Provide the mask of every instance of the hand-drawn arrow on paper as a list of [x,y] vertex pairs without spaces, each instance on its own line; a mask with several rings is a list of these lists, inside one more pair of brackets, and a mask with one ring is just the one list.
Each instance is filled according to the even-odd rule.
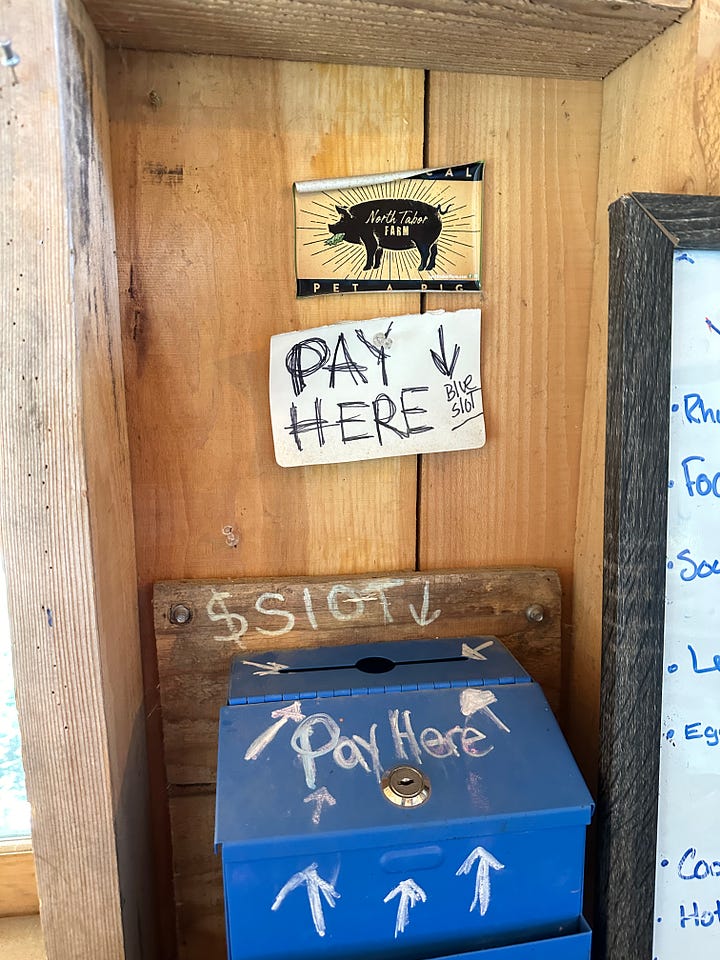
[[490,901],[490,868],[497,870],[503,870],[505,866],[482,847],[478,845],[469,855],[457,871],[456,876],[463,874],[469,874],[475,862],[477,861],[477,867],[474,896],[470,908],[471,913],[477,904],[480,913],[483,917],[487,911]]
[[409,922],[409,909],[413,907],[419,902],[426,902],[427,896],[424,890],[411,879],[409,878],[399,883],[384,899],[385,904],[396,896],[400,896],[395,927],[395,938],[404,931]]
[[438,330],[440,354],[431,349],[430,352],[434,363],[439,372],[448,378],[452,378],[455,366],[459,356],[460,350],[460,346],[456,343],[452,358],[448,365],[445,349],[444,329],[441,324]]
[[312,863],[308,867],[292,876],[277,895],[271,907],[272,911],[277,911],[288,893],[302,885],[306,885],[311,914],[316,931],[319,936],[324,937],[326,930],[320,895],[321,892],[330,908],[335,906],[335,900],[340,898],[333,885],[322,879],[317,872],[317,863]]

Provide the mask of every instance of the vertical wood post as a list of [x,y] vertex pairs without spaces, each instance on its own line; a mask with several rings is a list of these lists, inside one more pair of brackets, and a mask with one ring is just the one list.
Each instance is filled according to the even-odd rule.
[[0,333],[0,540],[7,574],[15,675],[47,960],[97,960],[152,957],[153,941],[148,877],[147,784],[134,551],[110,178],[103,47],[79,0],[6,0],[1,27],[21,59],[14,72],[0,67],[0,294],[3,300]]

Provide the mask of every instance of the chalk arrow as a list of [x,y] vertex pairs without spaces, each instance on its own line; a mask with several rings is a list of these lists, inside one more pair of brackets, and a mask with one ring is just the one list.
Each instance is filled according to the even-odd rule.
[[316,931],[319,936],[324,937],[326,930],[325,923],[320,896],[321,892],[329,906],[335,907],[335,900],[340,898],[333,885],[322,879],[317,872],[317,863],[312,863],[308,867],[292,876],[279,892],[271,906],[272,911],[277,911],[288,893],[302,885],[306,885],[311,914]]
[[396,896],[400,896],[395,927],[395,938],[404,931],[409,922],[409,909],[413,907],[420,901],[426,902],[427,896],[424,890],[410,878],[399,883],[384,899],[384,903],[387,903]]
[[462,645],[462,649],[461,653],[463,657],[476,660],[483,661],[487,659],[481,652],[481,651],[486,649],[493,645],[493,641],[490,640],[474,648],[464,643]]
[[409,610],[417,625],[423,627],[429,625],[441,615],[441,611],[439,608],[430,615],[430,604],[429,581],[426,580],[424,584],[423,597],[423,603],[420,615],[413,604],[409,603]]
[[495,725],[505,733],[510,733],[510,729],[494,712],[490,707],[497,702],[497,698],[491,690],[486,688],[474,688],[470,687],[462,690],[460,696],[460,710],[465,717],[469,717],[478,712],[482,712],[492,720]]
[[312,817],[312,822],[316,825],[320,823],[321,811],[324,804],[331,806],[336,805],[336,800],[330,793],[327,788],[323,786],[309,795],[304,799],[304,803],[314,803],[315,805]]
[[276,709],[271,712],[271,718],[277,721],[260,734],[249,746],[244,756],[244,760],[255,760],[265,748],[269,745],[280,730],[290,719],[298,723],[305,719],[301,709],[300,701],[295,701],[287,707]]
[[452,358],[448,365],[445,349],[444,330],[442,325],[438,329],[440,354],[431,349],[430,352],[434,363],[439,372],[448,378],[452,378],[455,366],[459,356],[460,348],[456,343]]
[[253,675],[258,676],[262,676],[277,675],[284,671],[289,669],[289,667],[280,663],[270,662],[263,664],[250,661],[244,660],[242,664],[259,668],[258,670],[254,671]]
[[474,849],[456,872],[456,876],[463,874],[469,874],[475,862],[477,861],[477,867],[474,896],[470,908],[470,913],[478,904],[481,916],[485,916],[490,902],[490,868],[497,870],[504,869],[504,865],[482,847],[478,846]]

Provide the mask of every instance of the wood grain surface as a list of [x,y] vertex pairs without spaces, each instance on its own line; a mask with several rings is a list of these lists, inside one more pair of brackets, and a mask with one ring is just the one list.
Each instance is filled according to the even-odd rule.
[[147,786],[133,542],[111,191],[108,168],[104,49],[80,2],[8,2],[4,6],[3,23],[22,58],[15,75],[2,68],[0,99],[3,148],[0,152],[0,282],[5,310],[0,330],[0,351],[5,375],[0,378],[0,533],[7,579],[14,667],[28,793],[33,812],[33,843],[48,960],[149,957],[153,948],[146,799]]
[[[338,320],[383,316],[391,305],[382,295],[295,300],[292,185],[294,179],[416,167],[422,163],[423,78],[421,73],[239,60],[122,54],[110,58],[109,73],[121,299],[140,583],[166,578],[322,573],[331,570],[392,569],[414,563],[415,459],[410,457],[287,471],[275,465],[267,402],[269,335]],[[418,311],[419,295],[401,295],[392,300],[393,313]]]
[[[9,842],[0,840],[0,917],[13,917],[37,914],[39,910],[38,891],[33,852],[29,841]],[[2,939],[0,934],[0,944]]]
[[206,0],[202,3],[183,0],[88,0],[87,6],[108,46],[114,47],[311,61],[324,61],[415,68],[553,77],[602,78],[675,21],[690,6],[690,0],[622,0],[542,0],[529,4],[514,0],[339,0],[233,0]]
[[604,477],[598,466],[604,462],[607,350],[608,270],[609,256],[607,206],[622,195],[636,190],[669,193],[702,194],[720,192],[720,114],[716,106],[720,98],[720,4],[715,0],[699,0],[682,21],[608,77],[603,86],[603,115],[592,304],[587,363],[587,386],[583,410],[580,485],[575,536],[573,626],[575,637],[568,666],[567,683],[575,693],[569,704],[568,738],[591,786],[595,782],[598,760],[599,692],[601,641],[603,518]]
[[[388,314],[389,302],[382,295],[295,300],[292,182],[301,179],[422,167],[424,77],[420,72],[120,52],[108,56],[108,71],[119,278],[141,608],[140,613],[155,820],[153,825],[163,956],[174,953],[170,856],[150,584],[160,579],[304,574],[407,568],[415,564],[416,458],[412,457],[291,470],[280,469],[274,461],[267,396],[270,335],[284,331]],[[392,312],[418,312],[420,296],[404,295],[392,300]]]
[[173,790],[170,799],[170,813],[175,861],[174,880],[177,916],[179,957],[183,960],[226,960],[227,956],[221,857],[214,852],[215,791],[206,789],[185,788]]
[[668,445],[669,441],[673,255],[675,246],[659,223],[632,197],[624,197],[611,206],[611,251],[604,549],[604,587],[600,767],[597,828],[599,872],[595,953],[598,960],[642,960],[652,955],[655,922],[654,903],[666,566]]
[[[487,160],[483,262],[482,372],[488,442],[481,450],[422,458],[419,552],[421,569],[465,564],[548,563],[559,570],[567,612],[572,604],[574,529],[579,481],[580,445],[591,290],[602,87],[600,83],[431,74],[429,84],[428,123],[428,161],[434,165],[447,156],[479,156]],[[564,634],[566,656],[583,637],[573,632],[567,617]],[[428,296],[428,307],[438,308],[448,303],[438,295]],[[478,298],[463,294],[462,305],[478,306]],[[567,701],[576,700],[576,687],[567,684]]]
[[633,192],[632,199],[644,212],[675,247],[679,249],[707,249],[716,247],[720,222],[720,198],[712,197]]

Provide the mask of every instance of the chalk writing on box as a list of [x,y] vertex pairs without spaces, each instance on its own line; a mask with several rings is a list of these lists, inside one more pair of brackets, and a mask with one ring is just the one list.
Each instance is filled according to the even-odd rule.
[[370,291],[478,291],[480,287],[482,192],[484,164],[478,162],[452,167],[299,183],[295,184],[297,296]]
[[[468,723],[488,724],[502,735],[510,734],[510,729],[498,714],[498,698],[491,688],[483,687],[465,687],[458,691],[459,723],[444,731],[434,726],[421,726],[414,721],[411,709],[388,708],[383,710],[383,716],[370,724],[367,735],[347,730],[328,712],[304,713],[301,699],[276,708],[268,705],[267,725],[249,743],[244,754],[244,761],[255,762],[270,749],[286,749],[292,769],[299,760],[305,785],[311,792],[303,798],[313,826],[319,826],[324,810],[336,807],[337,801],[325,784],[317,785],[322,762],[323,777],[335,770],[360,770],[381,782],[384,771],[392,761],[409,761],[421,766],[425,757],[447,761],[463,757],[480,760],[494,750],[485,733]],[[331,909],[341,897],[338,887],[339,863],[332,877],[322,877],[316,861],[289,877],[271,902],[271,912],[277,912],[292,891],[305,887],[312,924],[318,936],[324,937],[327,929],[323,900]],[[484,847],[475,846],[455,871],[455,877],[474,876],[473,893],[469,909],[484,917],[491,904],[491,871],[502,871],[506,866]],[[409,876],[390,890],[382,900],[387,904],[397,900],[394,936],[402,935],[410,922],[410,911],[419,904],[427,902],[427,893]],[[260,664],[253,661],[242,661],[257,676],[273,675],[289,668],[279,663]],[[477,659],[486,659],[482,651],[493,645],[491,639],[474,648],[464,643],[462,649]],[[379,725],[384,729],[378,737]]]
[[[322,900],[333,909],[342,896],[337,888],[340,870],[338,866],[332,879],[325,879],[319,873],[318,862],[313,862],[290,877],[275,896],[270,908],[274,912],[278,911],[289,894],[303,886],[306,891],[312,924],[318,937],[324,937],[327,929]],[[468,855],[455,873],[455,877],[474,875],[474,892],[470,907],[471,914],[476,908],[481,918],[487,913],[491,899],[491,870],[502,871],[506,866],[482,846],[476,846]],[[410,910],[420,903],[425,903],[429,900],[425,891],[413,878],[405,878],[382,899],[387,904],[398,898],[395,925],[395,939],[404,932],[410,921]]]
[[344,323],[274,336],[271,341],[270,364],[270,404],[276,462],[285,467],[474,448],[484,446],[485,432],[480,376],[480,310],[459,310]]
[[[269,710],[269,724],[247,747],[244,757],[246,761],[256,761],[277,738],[287,739],[291,754],[300,760],[306,785],[309,790],[318,791],[318,760],[325,757],[339,769],[347,771],[357,768],[381,781],[383,770],[388,768],[388,757],[382,756],[378,742],[378,721],[370,725],[367,735],[342,733],[340,723],[326,711],[304,715],[299,699],[286,706]],[[416,731],[411,710],[388,709],[382,722],[392,744],[392,760],[410,760],[421,766],[424,756],[440,759],[458,758],[462,755],[478,759],[486,756],[495,748],[486,742],[487,734],[467,722],[471,716],[486,721],[506,735],[511,731],[496,711],[497,698],[490,688],[466,688],[460,694],[460,711],[465,720],[444,731],[430,725]],[[313,802],[318,801],[318,793],[313,793]],[[296,726],[287,729],[289,722]]]
[[674,270],[668,499],[666,600],[655,903],[654,959],[671,960],[690,950],[695,960],[715,960],[718,954],[717,936],[720,925],[720,851],[713,850],[717,818],[717,798],[720,786],[720,719],[716,713],[720,695],[720,642],[717,635],[720,559],[720,398],[716,376],[720,365],[720,251],[694,251],[676,256]]

